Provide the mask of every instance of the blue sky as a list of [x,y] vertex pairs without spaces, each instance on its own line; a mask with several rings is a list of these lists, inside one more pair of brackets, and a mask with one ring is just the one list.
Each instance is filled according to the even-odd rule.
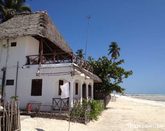
[[130,93],[165,93],[165,0],[46,0],[28,0],[28,4],[31,6],[33,11],[46,10],[54,23],[64,38],[69,44],[71,48],[75,51],[81,48],[85,48],[86,35],[87,25],[87,21],[86,16],[90,15],[92,17],[90,22],[89,29],[89,38],[88,42],[87,55],[90,55],[96,58],[107,54],[108,45],[113,41],[117,41],[121,49],[121,58],[125,59],[125,63],[123,66],[127,69],[131,69],[135,74],[123,82],[122,86]]

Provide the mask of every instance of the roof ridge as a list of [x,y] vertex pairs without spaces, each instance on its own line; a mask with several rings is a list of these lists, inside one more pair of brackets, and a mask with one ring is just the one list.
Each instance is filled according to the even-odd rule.
[[26,11],[26,12],[17,13],[13,16],[25,15],[38,14],[44,14],[48,15],[48,12],[45,10],[40,10],[42,11],[29,12]]

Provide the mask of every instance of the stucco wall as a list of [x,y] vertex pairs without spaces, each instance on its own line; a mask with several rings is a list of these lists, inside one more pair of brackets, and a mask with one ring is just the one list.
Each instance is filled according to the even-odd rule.
[[[1,67],[5,66],[6,62],[6,58],[7,60],[7,66],[9,67],[14,66],[17,64],[17,60],[21,66],[25,64],[26,62],[26,56],[29,55],[33,55],[38,54],[39,50],[39,42],[35,39],[33,37],[27,36],[25,37],[19,37],[15,39],[4,40],[0,41],[0,67]],[[12,47],[11,46],[11,42],[16,42],[17,44],[16,46]]]
[[[14,85],[10,86],[5,86],[6,94],[6,100],[10,100],[10,97],[15,95],[16,87],[16,81],[17,61],[19,62],[18,75],[18,83],[16,95],[19,97],[20,103],[20,107],[24,109],[27,105],[27,103],[32,102],[39,102],[43,104],[44,105],[51,105],[52,103],[52,98],[61,98],[58,94],[59,86],[59,80],[64,80],[64,82],[71,82],[73,87],[73,93],[72,91],[73,98],[80,98],[81,96],[81,87],[83,83],[89,84],[93,85],[93,80],[84,76],[78,75],[72,76],[70,72],[74,70],[71,63],[54,64],[42,65],[25,65],[26,63],[26,56],[29,55],[34,55],[38,54],[39,50],[39,42],[35,39],[32,37],[27,36],[25,37],[20,37],[16,39],[12,39],[8,41],[9,46],[7,46],[7,40],[0,41],[0,69],[2,69],[2,67],[6,67],[6,58],[7,60],[7,65],[6,80],[9,79],[13,79],[14,81]],[[42,79],[42,96],[31,96],[31,89],[32,79]],[[75,82],[79,82],[79,94],[75,96]],[[17,42],[17,46],[15,47],[10,47],[10,42]],[[0,70],[0,78],[2,78],[2,73]],[[39,68],[40,68],[38,76],[36,73],[37,73]]]
[[[26,56],[29,55],[38,54],[39,46],[39,42],[35,39],[33,37],[27,36],[25,37],[19,37],[15,39],[13,38],[6,40],[8,39],[1,40],[0,43],[0,70],[4,67],[8,67],[6,69],[6,80],[10,79],[14,80],[14,85],[10,86],[6,86],[5,88],[6,92],[6,97],[8,101],[12,95],[13,97],[15,94],[16,78],[17,62],[19,62],[19,73],[20,73],[22,68],[26,63]],[[12,42],[16,42],[16,46],[13,46],[12,48],[11,44]],[[2,78],[3,73],[1,70],[0,73],[0,78]],[[21,76],[26,78],[26,74],[23,76]],[[18,86],[20,86],[19,83]]]
[[[27,103],[32,102],[40,102],[44,105],[51,105],[52,103],[52,98],[60,98],[59,94],[58,96],[59,80],[70,81],[71,81],[72,78],[70,74],[66,75],[58,74],[57,75],[55,74],[53,75],[43,74],[39,76],[36,76],[37,71],[38,69],[38,65],[33,65],[28,68],[20,69],[19,73],[18,90],[18,95],[20,99],[20,102],[21,108],[25,108]],[[32,79],[42,79],[42,96],[31,96],[31,85]],[[66,67],[62,68],[52,68],[53,71],[54,69],[54,73],[57,72],[61,72],[64,70],[68,70],[69,72],[70,68],[69,67]]]
[[[27,103],[36,102],[42,103],[42,105],[50,105],[46,107],[43,109],[49,110],[52,103],[52,98],[60,98],[59,94],[58,96],[59,84],[59,80],[64,80],[64,82],[73,82],[73,90],[72,95],[73,93],[73,98],[80,98],[82,95],[82,88],[81,90],[82,84],[86,83],[87,87],[90,83],[90,85],[93,85],[93,80],[79,75],[71,76],[71,74],[66,75],[60,74],[58,73],[61,72],[71,72],[72,69],[70,65],[68,64],[63,64],[63,67],[60,63],[58,66],[58,64],[53,67],[49,68],[49,66],[47,66],[46,70],[48,70],[50,69],[53,74],[49,75],[50,74],[40,74],[38,77],[36,74],[38,70],[39,66],[39,65],[24,66],[23,68],[19,68],[18,79],[18,83],[17,94],[19,97],[20,104],[20,108],[25,109],[27,105]],[[31,87],[32,79],[42,79],[42,96],[31,96]],[[12,95],[13,96],[14,96],[15,90],[15,85],[13,86],[6,86],[6,93],[7,91],[6,97],[8,101]],[[14,72],[14,70],[12,69],[8,69],[7,79],[8,78],[16,80],[15,79],[15,74],[11,72]],[[79,88],[78,95],[75,95],[75,83],[78,82],[79,86]],[[40,72],[42,71],[41,69]]]
[[26,45],[25,49],[25,53],[26,57],[28,55],[35,55],[39,54],[39,41],[32,37],[26,37],[26,43],[25,47]]
[[[78,95],[75,95],[75,84],[74,84],[73,90],[74,96],[74,98],[80,98],[81,96],[81,91],[82,93],[81,88],[81,87],[84,83],[85,84],[88,86],[89,85],[93,86],[93,80],[84,76],[78,75],[76,75],[73,77],[74,81],[76,83],[78,83],[79,91],[78,90]],[[87,90],[87,92],[88,92],[88,91]]]

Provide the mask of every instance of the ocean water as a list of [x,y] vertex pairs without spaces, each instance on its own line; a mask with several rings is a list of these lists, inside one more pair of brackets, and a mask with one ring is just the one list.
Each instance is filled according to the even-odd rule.
[[142,99],[156,101],[165,102],[165,94],[127,94],[125,95],[133,98],[135,98]]

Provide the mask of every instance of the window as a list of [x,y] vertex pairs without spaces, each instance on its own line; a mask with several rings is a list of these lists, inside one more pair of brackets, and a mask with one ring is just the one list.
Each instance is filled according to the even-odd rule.
[[62,92],[60,86],[63,85],[64,81],[63,80],[59,80],[59,86],[58,95],[61,95]]
[[11,47],[14,47],[18,44],[16,42],[11,42]]
[[42,94],[42,79],[34,79],[32,80],[31,89],[31,96],[41,96]]
[[92,90],[91,85],[88,85],[88,95],[90,99],[92,95]]
[[75,95],[78,95],[78,83],[75,83]]
[[10,79],[6,80],[6,85],[10,86],[14,85],[14,80],[10,80],[12,79],[8,80]]

